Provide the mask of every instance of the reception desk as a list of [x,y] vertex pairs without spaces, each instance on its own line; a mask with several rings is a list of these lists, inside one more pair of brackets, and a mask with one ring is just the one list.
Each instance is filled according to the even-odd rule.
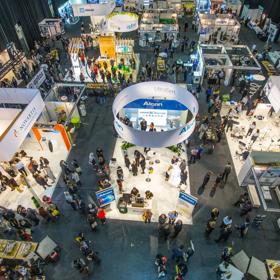
[[142,215],[146,210],[152,210],[152,199],[147,200],[145,199],[143,204],[132,203],[127,205],[127,209],[129,214],[138,214]]

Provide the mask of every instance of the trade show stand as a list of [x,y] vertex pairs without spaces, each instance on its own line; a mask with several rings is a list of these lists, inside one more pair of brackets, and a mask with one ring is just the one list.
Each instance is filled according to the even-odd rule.
[[[126,220],[143,221],[142,215],[145,210],[149,210],[153,213],[152,222],[157,222],[160,214],[167,214],[171,211],[177,210],[179,213],[178,219],[182,220],[184,224],[192,224],[192,212],[195,201],[191,199],[190,191],[189,178],[187,180],[187,185],[182,184],[179,188],[180,178],[180,171],[179,166],[170,164],[173,156],[178,156],[173,152],[166,148],[158,148],[152,149],[145,155],[143,148],[130,145],[131,147],[127,149],[122,139],[117,138],[112,159],[110,163],[111,177],[111,181],[115,191],[116,197],[116,202],[111,203],[112,207],[107,214],[107,218]],[[139,151],[146,157],[146,166],[144,175],[139,165],[137,176],[133,176],[132,172],[125,167],[124,158],[124,154],[127,154],[131,162],[133,162],[135,149]],[[124,174],[123,189],[121,193],[117,186],[117,169],[119,165],[122,169]],[[186,155],[183,151],[180,158],[187,160]],[[119,208],[112,204],[117,204],[121,201],[125,201],[124,205],[120,203]],[[184,195],[186,193],[187,198],[183,197],[179,194],[183,190]],[[170,177],[166,180],[165,172],[168,172]],[[153,196],[146,195],[147,191],[151,192]],[[179,173],[175,171],[179,169]],[[134,188],[137,188],[136,193]]]
[[[280,279],[280,265],[279,261],[273,260],[268,260],[268,258],[265,262],[261,261],[253,256],[250,259],[247,255],[242,249],[241,251],[231,257],[231,261],[234,266],[241,271],[242,271],[242,274],[246,276],[246,279],[263,280],[275,280]],[[224,278],[227,279],[232,279],[230,278]]]
[[[86,34],[85,38],[72,38],[69,46],[68,51],[72,64],[73,77],[71,77],[69,72],[65,75],[64,81],[81,82],[80,78],[81,72],[84,77],[84,82],[93,82],[91,75],[91,71],[98,65],[98,72],[95,78],[97,83],[104,83],[100,74],[101,70],[105,73],[110,72],[112,79],[112,84],[118,84],[118,79],[113,77],[112,68],[113,67],[115,71],[123,74],[127,80],[130,75],[132,75],[132,81],[136,83],[140,62],[139,54],[134,53],[134,40],[130,39],[118,39],[113,35],[95,37],[97,35]],[[94,57],[89,57],[91,60],[91,64],[88,63],[85,51],[91,45],[95,47],[99,46],[100,56],[96,58]],[[87,37],[93,38],[90,41]],[[107,82],[106,77],[104,82]]]
[[171,11],[172,12],[165,11],[163,12],[155,10],[154,12],[147,12],[143,13],[140,23],[139,30],[139,45],[143,47],[168,39],[173,39],[175,47],[178,45],[178,42],[176,41],[179,30],[177,14]]
[[[269,211],[280,212],[280,201],[278,195],[279,190],[274,183],[277,178],[280,174],[280,170],[278,166],[280,150],[280,143],[279,116],[275,114],[270,117],[269,113],[271,106],[270,104],[258,104],[253,114],[248,116],[244,110],[240,114],[234,113],[233,118],[234,122],[232,132],[230,129],[226,131],[226,135],[230,151],[233,161],[238,180],[240,186],[248,186],[249,195],[254,207],[260,207],[262,203],[265,210]],[[252,135],[246,137],[249,127],[252,122],[256,122],[256,128],[252,133],[256,133],[256,129],[260,130],[259,136],[254,143],[251,139]],[[235,106],[223,104],[221,112],[221,116],[226,116],[230,107],[234,110]]]
[[240,25],[237,19],[231,14],[211,14],[199,13],[198,24],[199,24],[198,33],[200,34],[199,41],[202,42],[206,42],[210,43],[213,42],[214,44],[221,43],[225,43],[230,42],[231,44],[237,42],[239,37]]

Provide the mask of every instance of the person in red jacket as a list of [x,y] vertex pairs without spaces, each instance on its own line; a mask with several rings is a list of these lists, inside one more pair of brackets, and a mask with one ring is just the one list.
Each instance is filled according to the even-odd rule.
[[100,220],[102,224],[105,224],[106,220],[106,213],[104,209],[103,208],[99,208],[97,215],[98,219]]

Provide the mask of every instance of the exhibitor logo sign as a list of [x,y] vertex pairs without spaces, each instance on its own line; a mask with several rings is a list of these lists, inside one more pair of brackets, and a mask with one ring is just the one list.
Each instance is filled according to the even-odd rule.
[[21,132],[25,132],[28,128],[31,123],[33,122],[35,117],[37,117],[37,111],[35,107],[32,107],[31,111],[29,113],[22,122],[19,127]]
[[166,87],[159,86],[155,86],[154,89],[155,94],[159,94],[160,95],[161,93],[165,93],[174,95],[176,93],[175,89],[170,88]]
[[164,105],[160,102],[159,104],[159,102],[155,102],[145,101],[143,105],[143,106],[147,106],[148,108],[148,106],[155,107],[161,107]]

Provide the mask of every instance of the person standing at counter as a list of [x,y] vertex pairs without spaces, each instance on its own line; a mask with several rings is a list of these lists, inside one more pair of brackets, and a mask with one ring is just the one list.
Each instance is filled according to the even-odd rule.
[[222,176],[222,179],[226,185],[228,177],[231,172],[232,167],[230,162],[228,162],[225,166]]

